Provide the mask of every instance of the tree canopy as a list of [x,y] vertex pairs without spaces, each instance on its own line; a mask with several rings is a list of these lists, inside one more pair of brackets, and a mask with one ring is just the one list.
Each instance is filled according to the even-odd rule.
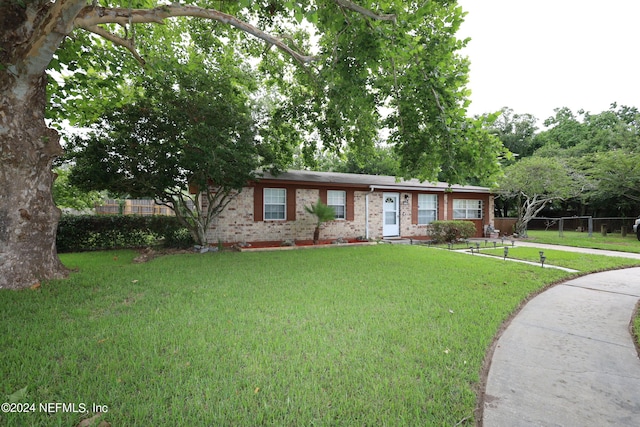
[[516,205],[518,213],[518,220],[514,231],[521,236],[527,236],[527,225],[545,206],[556,200],[563,200],[580,195],[582,190],[580,178],[561,160],[536,156],[532,156],[519,161],[505,169],[505,174],[498,184],[498,191],[504,196],[516,199]]
[[507,149],[518,157],[527,157],[532,155],[538,147],[538,143],[535,137],[538,131],[537,120],[533,115],[526,113],[522,114],[516,113],[508,107],[501,108],[499,115],[493,120],[489,121],[486,126],[499,138]]
[[[0,209],[0,259],[0,286],[23,287],[42,279],[65,276],[65,270],[55,252],[55,234],[59,213],[51,198],[53,160],[62,154],[59,134],[46,125],[45,114],[59,125],[63,119],[75,126],[93,122],[104,112],[128,105],[135,94],[128,92],[130,75],[141,65],[150,74],[158,69],[155,52],[172,57],[188,68],[193,50],[213,56],[226,55],[246,59],[264,84],[264,93],[270,96],[271,109],[263,118],[277,124],[259,135],[275,142],[293,141],[305,143],[307,154],[318,143],[331,150],[372,146],[380,129],[385,128],[400,158],[402,176],[433,180],[439,175],[455,184],[479,177],[489,178],[501,170],[497,160],[503,146],[475,121],[466,118],[468,62],[459,53],[465,42],[455,36],[465,14],[454,0],[441,0],[428,2],[325,0],[286,2],[240,0],[208,3],[194,0],[182,3],[158,4],[149,1],[87,0],[0,0],[0,150],[3,167],[0,171],[0,198],[8,209]],[[47,70],[54,78],[45,79]]]
[[[504,107],[501,117],[492,124],[487,125],[487,129],[496,134],[508,148],[518,155],[512,161],[534,157],[560,159],[581,181],[581,191],[579,196],[567,198],[562,202],[550,203],[545,206],[545,215],[555,216],[566,215],[621,216],[637,216],[640,212],[640,202],[636,170],[640,160],[640,114],[636,107],[613,104],[606,110],[596,114],[579,109],[576,113],[565,107],[556,109],[554,116],[547,119],[542,130],[536,127],[537,119],[529,114],[515,114],[511,109]],[[516,205],[515,198],[503,195],[495,204],[508,212],[508,207]]]
[[[128,98],[122,94],[122,76],[135,71],[134,61],[123,56],[123,48],[151,71],[157,67],[153,53],[170,51],[187,63],[190,49],[204,50],[216,56],[222,52],[251,60],[256,74],[260,75],[271,104],[270,120],[289,124],[279,128],[278,133],[265,131],[265,136],[285,138],[307,146],[305,153],[311,153],[318,143],[328,150],[367,151],[376,143],[380,129],[385,129],[399,158],[401,175],[429,180],[443,179],[453,183],[476,182],[479,177],[491,179],[499,173],[497,158],[503,153],[499,141],[486,134],[477,122],[466,117],[468,62],[458,52],[467,43],[454,37],[465,14],[455,1],[439,1],[420,3],[393,1],[383,3],[334,0],[291,3],[238,1],[216,4],[217,9],[205,9],[192,4],[174,4],[147,9],[135,8],[84,7],[74,21],[78,28],[105,38],[109,43],[81,33],[80,39],[65,40],[59,53],[66,61],[54,60],[51,66],[67,76],[65,83],[54,82],[51,116],[70,119],[79,125],[90,122],[106,109],[125,104]],[[166,20],[185,15],[195,17],[178,23]],[[163,28],[136,24],[168,22]],[[120,49],[108,49],[110,42],[119,45]],[[98,55],[87,55],[83,50],[93,51]],[[214,26],[204,20],[215,20]]]
[[[258,178],[257,171],[271,157],[269,147],[257,142],[247,91],[252,84],[252,77],[239,73],[238,68],[200,64],[187,70],[177,71],[171,67],[143,78],[139,91],[129,104],[106,112],[93,127],[89,137],[76,137],[73,153],[75,164],[70,176],[71,183],[84,190],[107,190],[113,193],[135,197],[151,197],[173,209],[179,219],[191,232],[197,244],[206,245],[208,226],[239,191],[250,181]],[[215,73],[206,67],[215,68]],[[189,193],[189,188],[198,190]]]
[[67,167],[59,167],[54,169],[57,176],[53,188],[53,197],[57,206],[61,208],[71,209],[79,211],[92,210],[98,204],[102,204],[104,197],[100,192],[92,190],[88,191],[83,190],[73,185],[69,181],[70,169]]

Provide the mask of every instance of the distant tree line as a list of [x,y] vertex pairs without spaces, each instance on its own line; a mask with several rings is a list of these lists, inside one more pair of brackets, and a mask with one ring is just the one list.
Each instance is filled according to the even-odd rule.
[[[513,215],[518,209],[517,199],[523,195],[522,189],[535,183],[549,182],[560,167],[564,172],[563,179],[556,179],[545,187],[532,193],[554,196],[539,213],[551,216],[589,215],[598,216],[634,217],[640,215],[640,113],[636,107],[620,106],[613,102],[608,110],[595,114],[581,110],[575,113],[566,107],[555,110],[555,115],[544,121],[542,131],[537,125],[537,119],[529,114],[517,114],[509,108],[503,108],[499,117],[488,127],[515,156],[505,164],[505,178],[498,183],[503,193],[497,204],[502,216]],[[534,170],[527,167],[534,164],[538,166]]]

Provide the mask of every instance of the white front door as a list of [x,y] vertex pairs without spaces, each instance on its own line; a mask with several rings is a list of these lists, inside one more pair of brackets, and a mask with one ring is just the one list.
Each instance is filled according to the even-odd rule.
[[399,193],[383,193],[383,237],[394,236],[399,236],[400,232],[399,215]]

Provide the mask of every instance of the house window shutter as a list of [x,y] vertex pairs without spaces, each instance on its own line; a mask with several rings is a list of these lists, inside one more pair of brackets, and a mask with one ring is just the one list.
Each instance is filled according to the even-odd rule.
[[286,221],[296,221],[296,194],[297,192],[295,188],[287,188],[287,212]]
[[254,192],[254,222],[263,221],[263,196],[264,190],[263,186],[256,185],[253,190]]
[[326,205],[328,203],[327,190],[325,189],[320,189],[319,192],[319,199],[320,199],[322,203]]
[[353,190],[347,190],[346,193],[346,220],[349,221],[354,221],[355,202],[354,199],[355,199],[354,192]]
[[411,220],[413,225],[417,225],[418,223],[418,208],[419,204],[418,197],[418,193],[413,193],[412,196],[412,209]]

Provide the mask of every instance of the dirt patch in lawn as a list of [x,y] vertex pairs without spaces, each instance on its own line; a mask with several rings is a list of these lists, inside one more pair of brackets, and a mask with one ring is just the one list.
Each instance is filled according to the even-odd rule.
[[160,256],[168,255],[185,254],[192,254],[195,252],[193,250],[185,249],[180,249],[170,248],[162,249],[144,248],[138,250],[139,255],[133,259],[133,263],[144,263],[156,258]]

